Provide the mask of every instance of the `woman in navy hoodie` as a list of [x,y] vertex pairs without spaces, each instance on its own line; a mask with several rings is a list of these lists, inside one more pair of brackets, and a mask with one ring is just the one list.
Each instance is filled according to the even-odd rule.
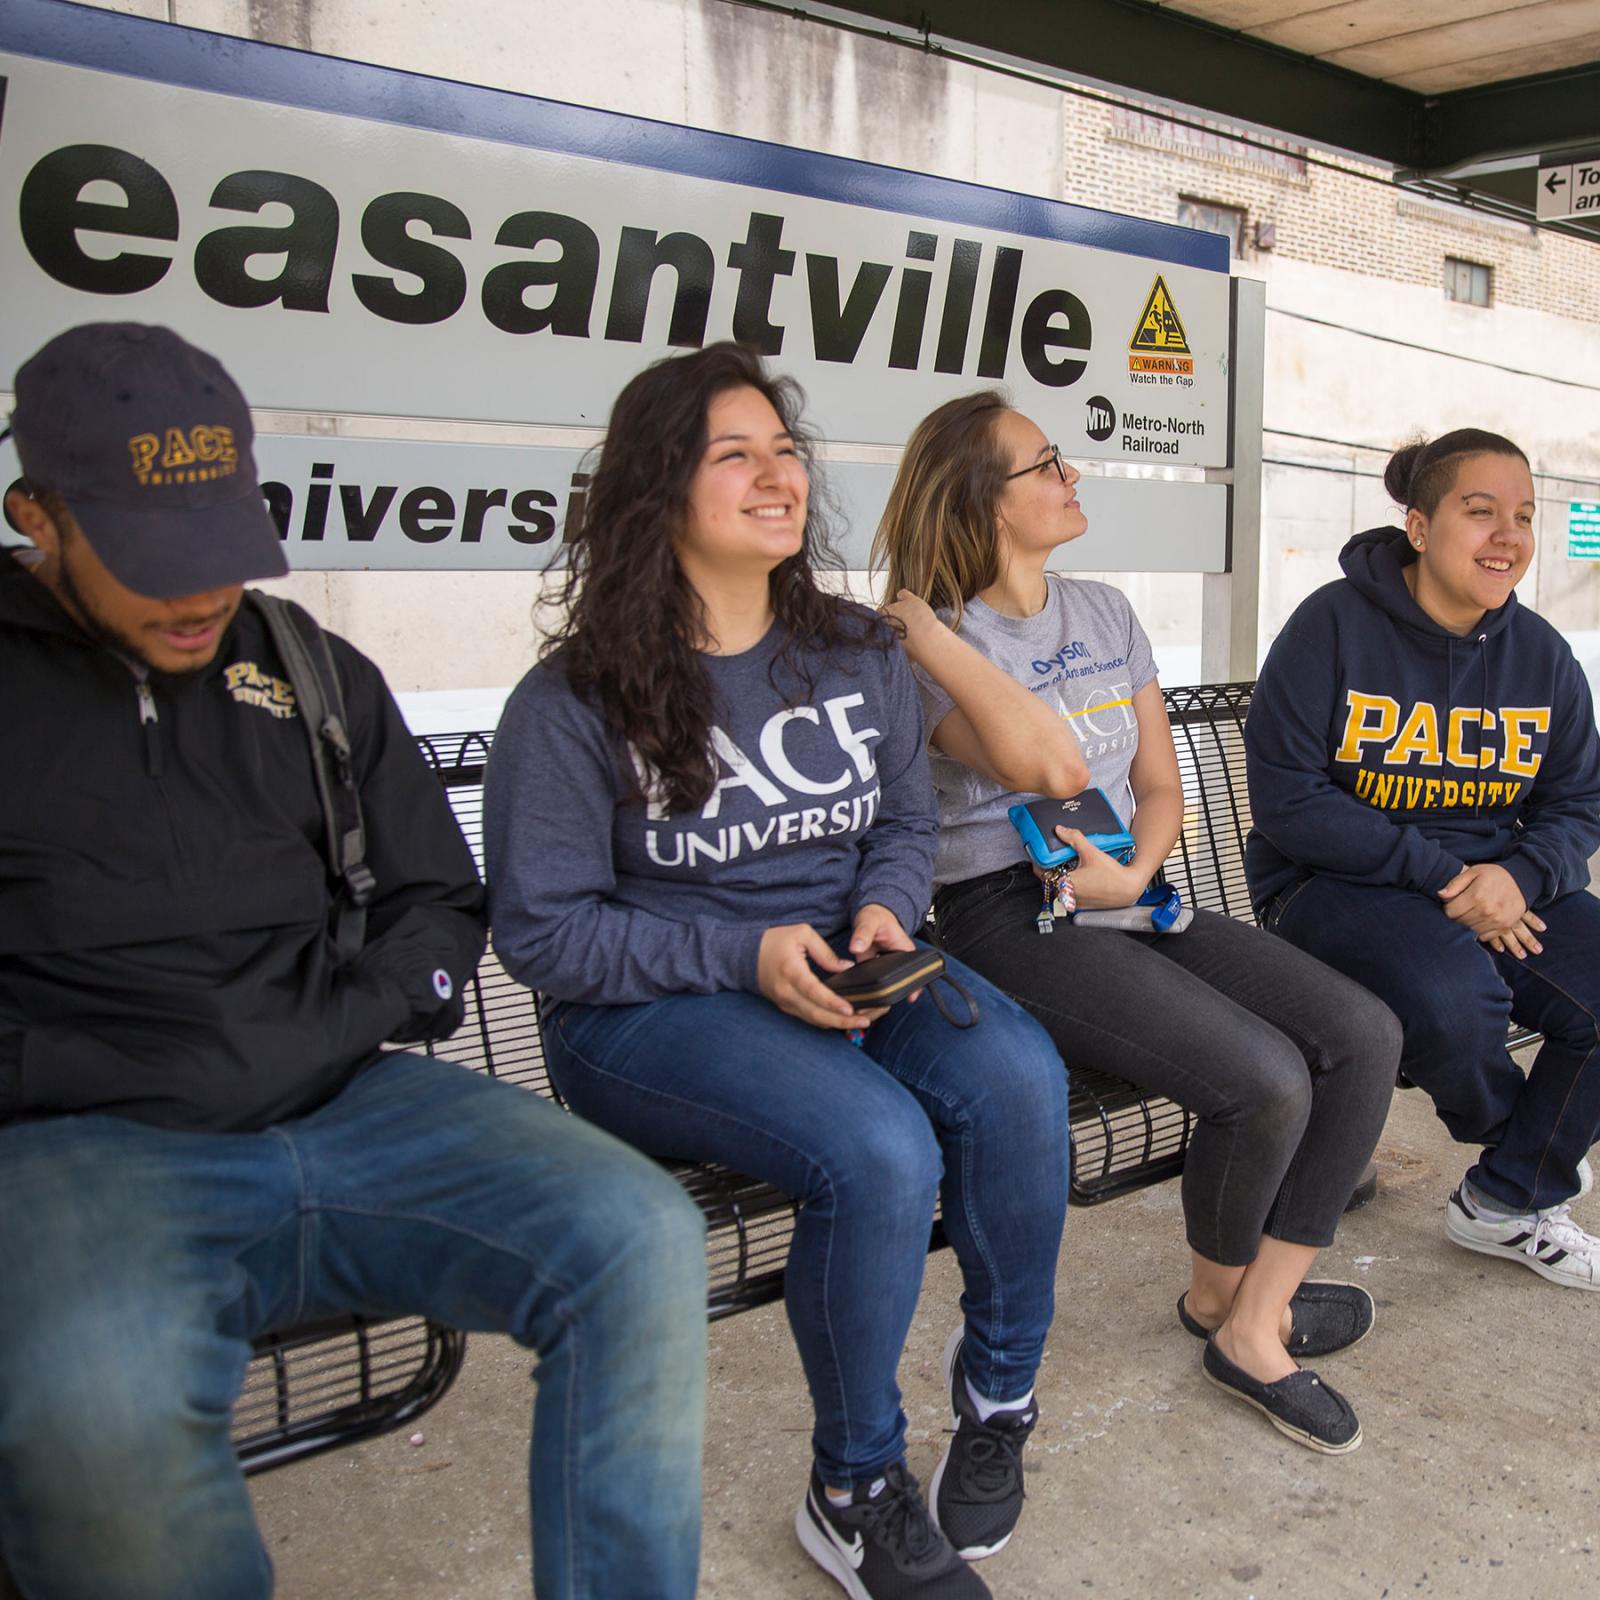
[[[1589,856],[1600,846],[1600,746],[1588,684],[1569,647],[1553,627],[1518,604],[1514,589],[1534,554],[1534,486],[1525,454],[1501,435],[1462,429],[1395,454],[1384,484],[1406,512],[1404,529],[1380,528],[1352,538],[1340,557],[1345,576],[1308,597],[1277,639],[1261,672],[1245,734],[1254,825],[1245,856],[1251,892],[1264,925],[1372,989],[1399,1015],[1405,1030],[1402,1073],[1429,1093],[1454,1139],[1483,1148],[1446,1206],[1446,1233],[1458,1246],[1520,1262],[1557,1284],[1600,1290],[1600,1242],[1571,1220],[1568,1203],[1588,1186],[1587,1154],[1600,1128],[1600,901],[1587,893]],[[1526,1080],[1505,1049],[1511,1019],[1546,1035]]]

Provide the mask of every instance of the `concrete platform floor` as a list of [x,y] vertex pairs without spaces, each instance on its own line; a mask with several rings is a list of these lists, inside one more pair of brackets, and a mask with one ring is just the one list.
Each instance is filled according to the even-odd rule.
[[[1380,1197],[1347,1219],[1318,1274],[1367,1283],[1380,1307],[1376,1331],[1360,1347],[1319,1364],[1359,1409],[1366,1440],[1352,1457],[1324,1458],[1293,1444],[1201,1379],[1198,1344],[1177,1327],[1173,1307],[1187,1270],[1177,1190],[1172,1184],[1071,1216],[1061,1262],[1058,1315],[1038,1389],[1043,1418],[1028,1453],[1029,1506],[1013,1544],[981,1568],[998,1600],[1142,1600],[1151,1596],[1555,1597],[1600,1595],[1600,1409],[1594,1401],[1600,1296],[1559,1289],[1516,1265],[1459,1251],[1442,1236],[1442,1205],[1465,1163],[1418,1092],[1398,1094],[1380,1150]],[[257,1479],[253,1493],[279,1575],[279,1600],[525,1600],[530,1591],[523,1468],[530,1396],[527,1358],[506,1340],[475,1338],[456,1389],[422,1424],[422,1445],[397,1436]],[[704,1600],[825,1600],[842,1592],[801,1554],[790,1523],[808,1473],[808,1403],[781,1309],[768,1308],[713,1327],[705,1485]],[[953,1257],[934,1256],[900,1373],[911,1423],[911,1466],[925,1482],[936,1464],[945,1416],[937,1364],[959,1295]],[[1600,1192],[1575,1207],[1578,1218],[1600,1233]]]

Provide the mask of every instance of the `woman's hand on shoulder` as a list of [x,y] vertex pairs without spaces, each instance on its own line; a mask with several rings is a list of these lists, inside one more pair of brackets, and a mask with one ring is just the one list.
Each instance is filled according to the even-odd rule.
[[1054,830],[1058,839],[1073,846],[1078,853],[1078,861],[1072,872],[1072,882],[1078,908],[1083,910],[1114,909],[1132,905],[1148,886],[1149,878],[1137,865],[1122,863],[1097,847],[1079,830],[1059,826]]
[[905,629],[904,648],[913,661],[920,662],[920,651],[929,639],[937,636],[940,631],[949,631],[926,601],[902,588],[894,600],[884,604],[880,609],[884,615],[900,623]]
[[833,974],[848,970],[853,963],[836,955],[811,925],[804,923],[773,926],[763,934],[759,948],[757,982],[762,994],[784,1012],[817,1027],[844,1030],[863,1028],[884,1014],[884,1008],[860,1011],[825,986],[811,964]]

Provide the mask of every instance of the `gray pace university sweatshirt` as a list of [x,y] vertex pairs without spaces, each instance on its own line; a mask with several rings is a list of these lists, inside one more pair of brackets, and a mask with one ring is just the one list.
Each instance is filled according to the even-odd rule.
[[829,940],[848,930],[862,905],[881,902],[915,935],[929,903],[936,820],[915,683],[899,646],[808,654],[810,687],[779,661],[782,634],[776,624],[758,645],[739,655],[704,657],[714,699],[712,735],[720,781],[699,811],[674,817],[639,798],[599,712],[572,693],[558,657],[531,670],[512,694],[498,729],[486,777],[484,828],[494,947],[509,973],[552,999],[604,1004],[634,1004],[676,992],[756,991],[760,937],[771,926],[805,922]]

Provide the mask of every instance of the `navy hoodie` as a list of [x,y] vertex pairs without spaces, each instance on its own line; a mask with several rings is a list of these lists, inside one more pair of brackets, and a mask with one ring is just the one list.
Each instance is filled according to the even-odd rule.
[[1508,870],[1532,908],[1588,885],[1588,859],[1600,845],[1600,746],[1588,684],[1569,647],[1555,629],[1511,596],[1463,637],[1442,628],[1416,604],[1402,571],[1415,558],[1401,529],[1380,528],[1355,536],[1340,553],[1345,579],[1328,584],[1301,604],[1273,645],[1258,681],[1245,732],[1253,823],[1244,865],[1256,909],[1312,871],[1434,895],[1467,864],[1498,862]]

